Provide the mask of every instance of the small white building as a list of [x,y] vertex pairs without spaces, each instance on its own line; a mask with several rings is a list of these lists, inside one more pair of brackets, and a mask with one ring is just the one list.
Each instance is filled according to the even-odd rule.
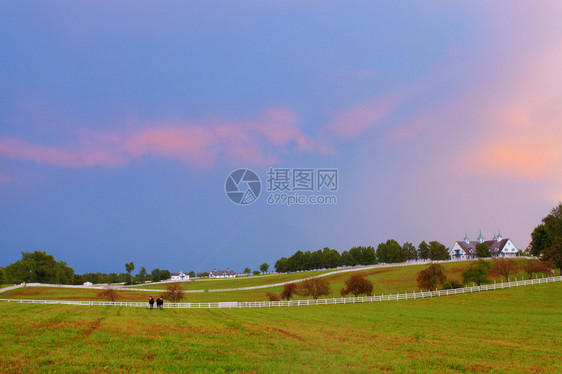
[[492,258],[515,257],[517,256],[518,250],[510,238],[503,238],[501,234],[494,235],[494,239],[485,241],[480,231],[480,234],[476,241],[470,241],[466,234],[464,240],[455,242],[449,251],[450,256],[452,260],[464,260],[477,259],[478,257],[476,251],[476,245],[480,243],[486,243],[490,249],[491,256]]
[[85,283],[84,281],[83,286],[93,286],[93,283],[88,281],[86,282]]
[[234,278],[236,275],[237,274],[233,271],[229,269],[225,270],[214,270],[209,273],[209,278]]
[[189,275],[184,273],[181,271],[178,273],[171,273],[171,276],[170,280],[175,281],[189,281],[190,279]]

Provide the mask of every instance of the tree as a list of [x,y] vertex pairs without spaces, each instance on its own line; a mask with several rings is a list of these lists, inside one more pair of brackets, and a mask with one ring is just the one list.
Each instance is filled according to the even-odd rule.
[[420,290],[426,289],[430,290],[434,290],[441,286],[446,282],[446,278],[443,266],[437,263],[432,263],[429,267],[422,271],[418,274],[417,279],[418,286]]
[[58,269],[59,277],[59,283],[62,284],[73,284],[74,279],[75,275],[74,269],[68,266],[67,266],[66,262],[62,261],[58,261],[57,265]]
[[289,300],[295,295],[298,295],[298,288],[297,284],[293,283],[287,283],[289,284],[285,284],[283,290],[280,295],[280,298],[284,299]]
[[550,273],[552,270],[552,265],[549,263],[542,261],[541,261],[534,259],[529,259],[524,262],[522,268],[527,274],[529,279],[531,279],[534,272],[535,273]]
[[275,271],[279,273],[284,273],[289,271],[288,268],[288,259],[284,257],[278,259],[275,264]]
[[552,262],[555,267],[560,268],[562,273],[562,236],[558,236],[554,238],[554,239],[550,247],[543,251],[543,256],[544,260]]
[[376,252],[372,246],[364,247],[354,247],[347,251],[343,251],[341,255],[341,265],[349,266],[364,265],[377,264],[376,256]]
[[419,244],[418,249],[418,257],[421,259],[429,259],[429,245],[424,241],[423,241]]
[[[322,252],[322,262],[323,268],[330,269],[339,267],[342,263],[341,256],[335,249],[331,249],[327,247],[325,247]],[[301,269],[304,270],[313,270],[311,269]]]
[[145,268],[146,267],[141,267],[141,269],[138,274],[137,273],[136,279],[138,283],[145,283],[147,276],[147,272]]
[[542,219],[542,223],[535,228],[531,236],[532,237],[531,248],[531,254],[538,256],[542,259],[553,263],[554,266],[560,268],[562,271],[562,203],[559,203],[556,207],[551,210],[550,214]]
[[180,284],[180,283],[175,282],[173,283],[168,283],[166,286],[166,290],[161,296],[162,298],[171,302],[175,303],[179,302],[184,299],[185,293],[183,289]]
[[487,276],[491,266],[489,262],[481,259],[477,261],[472,263],[462,274],[464,284],[468,285],[470,282],[475,283],[479,286],[484,283],[488,282]]
[[195,278],[196,276],[196,275],[194,271],[190,271],[188,275],[191,277],[189,278]]
[[407,254],[396,240],[391,239],[386,241],[386,243],[380,243],[377,248],[376,253],[377,258],[378,262],[385,263],[394,263],[405,262],[407,259]]
[[249,275],[251,273],[251,269],[247,267],[246,267],[243,272],[245,274]]
[[491,257],[491,254],[489,246],[484,242],[476,244],[476,253],[479,258],[487,258]]
[[532,239],[530,245],[530,254],[536,256],[540,256],[544,250],[551,246],[551,239],[546,228],[545,224],[539,224],[534,230],[531,235]]
[[160,278],[160,269],[156,268],[152,270],[151,274],[151,278],[152,282],[158,282],[163,279]]
[[360,263],[363,265],[367,265],[376,264],[377,262],[375,249],[371,246],[367,246],[369,247],[359,247],[360,253]]
[[262,274],[259,272],[261,271],[256,270],[255,270],[251,273],[255,276]]
[[31,264],[26,260],[22,259],[15,262],[9,265],[5,268],[6,276],[9,282],[17,283],[28,282],[30,281],[32,269],[31,268]]
[[4,268],[0,267],[0,285],[6,283],[7,281],[6,274]]
[[512,259],[505,259],[493,259],[492,264],[491,271],[493,274],[505,277],[506,281],[509,281],[509,277],[517,268],[517,262]]
[[167,280],[171,278],[171,274],[169,270],[165,270],[165,269],[160,271],[160,279],[163,280]]
[[346,287],[341,289],[340,292],[341,296],[345,296],[351,293],[356,297],[361,294],[365,294],[367,296],[372,296],[373,286],[372,282],[367,279],[363,274],[355,273],[350,276],[345,282]]
[[266,263],[262,263],[264,264],[260,265],[260,270],[262,273],[266,273],[268,271],[269,267],[270,266]]
[[135,266],[133,262],[129,262],[131,263],[126,263],[125,266],[127,273],[131,274],[131,273],[135,268]]
[[63,261],[56,261],[54,256],[48,254],[44,251],[35,251],[33,252],[22,252],[22,258],[14,263],[7,266],[5,270],[8,281],[17,283],[26,282],[48,283],[55,284],[73,284],[74,270]]
[[125,268],[129,276],[130,282],[130,284],[133,284],[133,278],[131,274],[131,273],[135,268],[135,266],[133,262],[130,262],[125,264]]
[[402,246],[402,249],[405,254],[406,252],[407,259],[410,260],[417,260],[418,258],[418,254],[416,248],[413,244],[409,242],[405,242]]
[[328,295],[330,292],[330,286],[328,280],[322,277],[317,277],[315,278],[310,278],[303,281],[300,287],[301,296],[302,295],[306,297],[311,296],[316,300],[319,296]]
[[98,293],[98,297],[106,299],[109,301],[114,302],[118,300],[119,296],[118,291],[114,288],[110,286],[108,286],[102,290]]
[[280,301],[280,299],[279,295],[276,294],[271,292],[266,292],[266,295],[270,301]]
[[449,254],[448,250],[445,245],[442,244],[437,241],[430,241],[429,244],[429,257],[432,261],[447,260],[449,259]]
[[200,278],[207,277],[209,276],[209,272],[199,272],[201,273],[197,273],[197,277]]

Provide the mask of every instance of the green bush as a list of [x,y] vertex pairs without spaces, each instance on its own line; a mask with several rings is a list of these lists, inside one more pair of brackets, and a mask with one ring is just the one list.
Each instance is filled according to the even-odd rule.
[[442,289],[445,290],[453,289],[462,288],[463,286],[460,282],[455,280],[450,280],[452,281],[447,282],[443,285]]

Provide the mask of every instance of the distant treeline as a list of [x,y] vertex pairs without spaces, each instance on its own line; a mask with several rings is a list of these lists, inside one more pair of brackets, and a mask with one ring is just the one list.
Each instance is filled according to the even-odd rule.
[[[60,284],[80,285],[86,282],[90,282],[95,284],[106,283],[143,283],[146,281],[157,281],[166,280],[171,277],[170,271],[166,270],[155,269],[150,273],[142,266],[140,270],[134,277],[131,273],[134,269],[134,265],[132,262],[126,265],[128,272],[116,273],[94,273],[76,274],[74,270],[63,261],[56,261],[54,256],[48,254],[44,251],[36,251],[34,252],[22,252],[22,258],[6,267],[7,268],[0,268],[0,284],[5,283],[37,283]],[[191,277],[196,274],[190,272]]]
[[428,243],[422,241],[417,248],[411,243],[407,242],[401,245],[395,239],[391,239],[378,245],[376,251],[372,246],[364,247],[354,247],[347,251],[340,253],[334,249],[326,248],[312,252],[308,251],[303,252],[299,250],[288,258],[282,257],[275,264],[275,270],[278,272],[293,272],[298,271],[320,269],[324,268],[329,269],[343,266],[370,265],[380,263],[393,263],[404,262],[408,260],[426,259],[437,260],[445,260],[449,259],[448,247],[436,241],[431,241]]

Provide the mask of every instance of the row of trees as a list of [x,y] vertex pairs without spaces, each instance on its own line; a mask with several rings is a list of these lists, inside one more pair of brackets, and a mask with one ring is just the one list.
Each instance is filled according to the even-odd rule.
[[[134,262],[125,263],[125,272],[118,273],[92,273],[76,274],[74,270],[63,261],[59,261],[55,260],[54,256],[48,254],[44,251],[36,251],[34,252],[22,252],[22,258],[14,263],[4,268],[0,267],[0,284],[7,283],[35,283],[68,284],[79,285],[89,281],[94,284],[115,283],[124,283],[129,284],[144,283],[148,281],[156,282],[170,279],[171,275],[170,270],[155,268],[149,273],[145,267],[141,267],[137,274],[133,275],[135,268]],[[188,273],[191,278],[209,276],[209,272],[201,272],[196,274],[193,270]],[[265,274],[268,270],[269,266],[266,262],[260,266],[260,271]],[[251,270],[247,267],[243,272],[250,274]],[[254,274],[259,274],[259,271],[254,271]]]
[[340,253],[334,249],[326,247],[324,249],[315,251],[298,251],[288,258],[282,257],[275,264],[275,270],[278,272],[292,272],[325,268],[329,269],[341,266],[369,265],[380,263],[396,263],[419,259],[444,260],[449,259],[448,247],[436,241],[431,241],[428,243],[422,241],[417,248],[411,243],[407,242],[401,245],[395,239],[391,239],[378,245],[376,251],[372,246],[364,247],[354,247],[347,251]]
[[463,284],[456,280],[449,280],[442,265],[437,263],[432,264],[418,274],[417,279],[419,289],[425,289],[434,290],[440,288],[444,289],[457,288],[461,287],[465,285],[475,284],[479,286],[490,282],[489,276],[502,277],[509,281],[510,276],[522,272],[526,273],[530,280],[534,274],[549,274],[553,272],[553,266],[551,263],[534,259],[528,259],[524,261],[518,261],[511,259],[500,258],[489,261],[480,259],[471,263],[469,267],[462,273]]
[[53,255],[48,254],[44,251],[37,251],[33,252],[22,252],[22,258],[4,268],[0,268],[0,283],[39,283],[62,284],[71,284],[78,285],[87,282],[91,282],[95,284],[106,283],[143,283],[146,281],[158,281],[171,278],[169,270],[161,270],[157,268],[148,273],[145,267],[141,267],[137,275],[133,276],[132,273],[135,267],[133,262],[127,263],[125,267],[126,272],[118,273],[94,273],[76,274],[74,270],[63,261],[57,261]]

